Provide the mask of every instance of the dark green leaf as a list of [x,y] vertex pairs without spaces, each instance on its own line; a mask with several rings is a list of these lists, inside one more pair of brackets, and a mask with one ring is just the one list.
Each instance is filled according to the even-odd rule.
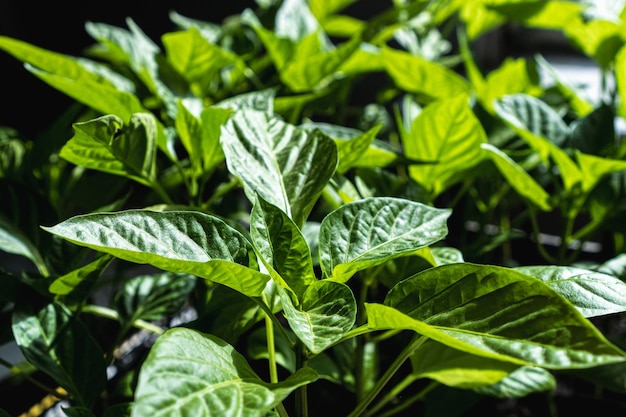
[[106,380],[106,365],[102,351],[82,324],[73,317],[70,311],[61,304],[51,303],[38,310],[32,303],[20,303],[16,308],[12,321],[12,326],[15,339],[26,359],[32,364],[49,375],[70,394],[77,404],[89,407],[96,399],[104,388]]

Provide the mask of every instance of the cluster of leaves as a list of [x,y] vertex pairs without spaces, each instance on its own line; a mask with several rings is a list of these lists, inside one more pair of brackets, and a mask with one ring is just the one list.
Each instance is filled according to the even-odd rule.
[[[15,375],[9,381],[19,389],[40,387],[61,399],[67,416],[304,416],[334,410],[349,416],[398,416],[442,387],[501,399],[554,390],[558,371],[620,393],[626,390],[624,341],[613,340],[593,325],[589,318],[617,316],[626,310],[625,260],[619,255],[623,238],[625,149],[613,122],[626,115],[622,94],[626,84],[624,20],[584,3],[554,0],[395,1],[364,17],[353,12],[361,6],[357,0],[265,0],[218,25],[171,13],[178,30],[164,34],[157,45],[129,17],[127,29],[88,21],[85,28],[97,43],[80,58],[56,53],[15,39],[0,36],[0,48],[23,62],[30,73],[77,101],[57,127],[34,142],[7,128],[0,137],[1,249],[10,255],[0,270],[1,342],[15,341],[27,361],[23,365],[0,359]],[[591,102],[566,83],[543,57],[508,59],[485,76],[471,50],[484,34],[510,23],[560,32],[592,60],[617,87],[600,103]],[[583,241],[608,233],[615,250],[601,263],[582,263]],[[536,263],[521,265],[510,245],[520,229],[537,242]],[[483,233],[471,245],[448,230],[448,220],[477,221]],[[556,250],[547,249],[540,239],[544,214],[563,223]],[[3,403],[0,416],[18,412]],[[501,262],[481,262],[496,253]],[[498,233],[486,233],[495,222]]]

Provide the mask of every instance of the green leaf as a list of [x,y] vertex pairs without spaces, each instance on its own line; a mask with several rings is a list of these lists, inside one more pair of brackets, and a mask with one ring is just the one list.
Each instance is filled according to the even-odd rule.
[[361,164],[361,159],[371,146],[382,126],[382,123],[357,136],[348,140],[337,140],[336,142],[339,162],[336,173],[343,174],[351,168]]
[[527,266],[514,268],[519,272],[532,276],[541,280],[569,301],[586,317],[592,317],[623,312],[626,311],[626,283],[619,279],[607,274],[575,267],[553,266]]
[[541,210],[548,211],[552,209],[550,202],[550,195],[519,165],[503,152],[491,144],[482,144],[482,149],[486,151],[491,160],[505,178],[507,183],[519,194],[527,200],[535,205]]
[[[289,61],[285,65],[280,71],[281,80],[295,93],[301,93],[315,90],[324,87],[336,78],[342,75],[337,71],[359,47],[361,40],[357,35],[350,40],[341,44],[336,48],[330,50],[317,53],[305,53],[298,51],[294,57]],[[299,43],[296,48],[302,47]]]
[[320,353],[342,338],[354,325],[356,318],[356,301],[351,289],[347,285],[332,281],[317,281],[309,286],[302,297],[301,310],[296,309],[284,291],[280,291],[284,314],[287,319],[292,330],[312,353]]
[[233,174],[242,179],[247,197],[253,202],[257,193],[269,202],[282,210],[299,226],[303,224],[322,191],[334,173],[337,163],[337,151],[333,141],[319,131],[309,132],[269,116],[265,113],[251,110],[243,110],[238,112],[226,123],[221,138],[228,168]]
[[569,22],[564,29],[564,33],[569,40],[585,54],[595,60],[603,69],[607,69],[614,60],[617,53],[624,44],[622,37],[620,25],[616,23],[601,19],[592,19],[585,22],[581,16]]
[[500,98],[506,95],[521,93],[535,95],[541,92],[538,81],[538,76],[536,72],[532,70],[528,61],[522,58],[515,59],[507,58],[498,68],[490,72],[485,79],[484,89],[480,93],[480,99],[487,109],[493,111],[493,100]]
[[332,212],[322,221],[319,238],[320,262],[324,275],[340,282],[345,282],[357,271],[381,264],[390,259],[411,254],[418,250],[444,238],[447,233],[446,219],[451,215],[450,210],[433,208],[413,201],[389,197],[373,197],[345,205]]
[[317,379],[315,372],[309,368],[301,369],[282,382],[275,384],[264,383],[254,372],[242,355],[235,351],[233,347],[217,337],[182,328],[176,328],[168,331],[156,341],[140,370],[132,413],[132,417],[142,417],[147,416],[160,417],[176,415],[195,415],[229,417],[263,417],[296,388],[311,383]]
[[381,59],[388,73],[395,82],[398,87],[406,91],[424,96],[427,99],[432,100],[443,99],[462,94],[470,95],[470,87],[468,82],[462,77],[453,71],[435,62],[429,61],[423,58],[412,55],[406,52],[395,50],[384,46],[381,51]]
[[156,180],[156,148],[157,126],[153,115],[148,113],[139,113],[133,115],[128,125],[124,126],[122,120],[114,115],[103,116],[86,122],[80,122],[73,125],[75,134],[61,149],[60,156],[72,163],[88,168],[130,178],[145,185],[149,186]]
[[252,241],[260,257],[274,279],[282,285],[295,293],[299,300],[303,297],[306,289],[317,280],[314,272],[310,249],[302,233],[291,219],[282,211],[259,196],[251,212],[250,230]]
[[626,161],[601,157],[582,153],[583,152],[576,152],[576,157],[582,176],[582,191],[587,192],[591,191],[598,183],[601,179],[610,174],[626,170]]
[[87,299],[90,294],[93,287],[103,271],[110,263],[113,257],[106,255],[99,257],[93,261],[86,265],[69,273],[57,278],[50,284],[49,289],[50,293],[57,295],[67,296],[65,302],[69,304],[68,299],[77,302],[81,302]]
[[487,137],[479,121],[469,106],[469,99],[465,94],[451,98],[443,99],[426,107],[413,122],[409,133],[401,135],[406,156],[410,158],[419,158],[435,162],[431,164],[413,165],[409,167],[409,172],[412,178],[429,190],[436,196],[446,189],[459,179],[460,175],[480,162],[484,155],[481,145],[487,142]]
[[385,300],[387,306],[369,305],[367,310],[370,328],[410,329],[450,347],[473,354],[523,365],[537,366],[552,369],[582,368],[626,361],[626,354],[613,345],[563,297],[539,280],[509,268],[485,265],[463,264],[451,264],[429,269],[400,282],[390,291]]
[[132,323],[138,320],[158,320],[174,314],[182,308],[191,292],[195,287],[195,276],[165,272],[160,274],[144,275],[136,277],[125,283],[120,292],[116,294],[114,301],[115,308],[123,325]]
[[68,309],[61,304],[51,303],[40,309],[30,300],[18,304],[12,317],[12,328],[15,340],[28,362],[49,375],[70,394],[77,404],[88,407],[97,399],[104,387],[106,380],[106,366],[103,353],[84,326],[76,320]]
[[72,57],[46,50],[29,44],[25,42],[5,37],[0,37],[0,48],[27,64],[27,69],[52,87],[64,93],[73,99],[105,114],[111,113],[119,116],[125,121],[129,120],[132,114],[145,111],[138,98],[133,94],[120,90],[108,80],[98,74],[92,73],[83,66],[77,58]]
[[251,246],[243,235],[218,218],[200,212],[186,211],[173,211],[159,212],[147,210],[129,210],[115,213],[90,214],[73,217],[52,227],[42,227],[47,231],[79,245],[103,252],[128,261],[143,264],[149,264],[166,271],[192,274],[230,287],[249,296],[260,296],[269,277],[256,270],[248,268],[251,254]]
[[96,416],[90,409],[83,407],[72,407],[68,408],[63,408],[63,411],[67,417],[96,417]]
[[515,370],[509,375],[500,381],[492,385],[476,388],[476,391],[481,394],[499,398],[523,397],[530,394],[543,391],[553,391],[556,387],[556,381],[550,372],[542,368],[523,366]]
[[449,347],[433,340],[426,340],[411,357],[412,371],[412,376],[416,378],[431,378],[447,386],[465,389],[478,388],[499,382],[513,371],[518,368],[518,365],[482,356],[478,356]]
[[38,249],[24,233],[1,214],[0,215],[0,250],[4,252],[23,256],[29,259],[42,271],[46,271],[47,269],[46,265]]
[[524,94],[513,94],[494,100],[494,110],[498,117],[513,130],[537,152],[544,163],[548,164],[550,156],[559,168],[565,190],[571,190],[582,181],[582,174],[577,166],[561,147],[569,134],[569,128],[556,112],[540,99]]
[[334,14],[348,6],[357,0],[309,0],[309,6],[311,11],[316,18],[320,21],[330,15]]
[[198,29],[193,26],[185,31],[166,33],[162,38],[168,59],[176,70],[188,81],[194,94],[199,97],[204,97],[218,93],[220,88],[229,88],[238,83],[244,78],[246,67],[244,61],[234,54],[209,41],[203,37]]

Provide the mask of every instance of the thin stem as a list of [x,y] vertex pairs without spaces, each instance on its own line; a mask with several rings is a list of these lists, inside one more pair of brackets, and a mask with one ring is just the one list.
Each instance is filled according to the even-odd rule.
[[363,415],[366,411],[369,405],[382,390],[384,387],[404,363],[404,362],[428,339],[422,336],[412,342],[400,353],[368,394],[347,417],[357,417]]
[[8,369],[13,373],[19,375],[43,391],[60,399],[65,399],[69,397],[58,390],[60,388],[54,389],[45,385],[33,378],[32,378],[30,374],[23,371],[4,359],[0,357],[0,364]]
[[[117,311],[107,307],[95,305],[87,305],[82,308],[81,312],[88,313],[113,320],[120,321],[120,317]],[[136,320],[132,322],[132,326],[136,328],[146,330],[159,335],[163,334],[165,330],[158,326],[143,320]]]
[[[308,408],[308,392],[307,385],[304,385],[296,390],[296,415],[299,417],[309,417]],[[296,349],[296,369],[301,369],[307,366],[307,361],[306,356],[304,351],[305,347],[301,342],[298,342]]]
[[[413,396],[409,398],[404,400],[401,404],[381,414],[378,414],[377,417],[390,417],[399,413],[405,410],[417,401],[421,401],[427,394],[440,385],[437,381],[433,381],[421,391]],[[372,415],[368,412],[369,413],[365,416],[369,416]]]
[[551,263],[556,264],[556,259],[549,254],[541,243],[539,238],[540,232],[539,227],[536,216],[535,210],[531,207],[529,210],[531,223],[532,225],[533,231],[536,237],[536,244],[538,251],[543,258],[547,261]]
[[377,415],[376,413],[387,404],[399,395],[403,391],[414,382],[417,378],[413,375],[409,375],[391,389],[377,404],[369,408],[365,414],[365,416]]

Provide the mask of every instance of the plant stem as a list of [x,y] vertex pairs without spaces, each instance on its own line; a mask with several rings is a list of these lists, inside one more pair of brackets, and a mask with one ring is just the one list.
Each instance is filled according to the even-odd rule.
[[382,390],[384,387],[403,364],[428,338],[421,336],[409,344],[396,358],[376,384],[366,396],[347,417],[357,417],[363,415],[369,405]]
[[[396,406],[382,414],[378,414],[377,417],[390,417],[400,412],[405,410],[409,407],[416,402],[421,400],[430,392],[440,384],[436,381],[433,381],[418,393],[411,397],[402,401],[402,403]],[[366,416],[372,416],[371,412],[368,411],[368,415],[367,413]]]
[[[106,318],[113,320],[119,321],[120,319],[118,312],[110,308],[102,306],[94,305],[87,305],[82,308],[81,312],[93,314],[101,317]],[[164,333],[164,329],[158,326],[143,320],[135,320],[132,324],[132,326],[141,329],[149,331],[156,334],[160,335]]]
[[[303,385],[303,386],[297,389],[296,396],[296,415],[299,417],[308,417],[308,394],[307,385]],[[301,369],[307,366],[307,361],[304,350],[305,346],[299,341],[296,347],[296,369]]]
[[13,374],[18,374],[25,379],[43,391],[60,399],[66,399],[68,396],[59,391],[59,389],[54,389],[45,385],[33,378],[27,373],[14,366],[10,363],[2,358],[0,358],[0,364],[10,370]]

